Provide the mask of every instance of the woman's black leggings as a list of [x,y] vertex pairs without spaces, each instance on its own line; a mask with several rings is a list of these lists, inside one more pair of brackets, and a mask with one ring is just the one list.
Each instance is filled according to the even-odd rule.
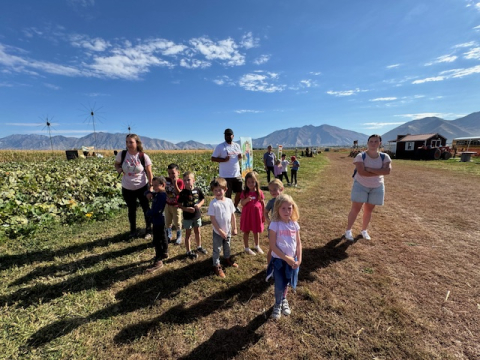
[[144,195],[148,188],[147,184],[140,189],[136,190],[129,190],[122,187],[122,194],[127,206],[128,210],[128,217],[130,225],[130,231],[135,233],[136,229],[136,218],[137,198],[139,201],[145,216],[145,220],[147,232],[149,232],[151,228],[151,224],[150,220],[146,215],[146,213],[149,209],[149,204],[148,200]]

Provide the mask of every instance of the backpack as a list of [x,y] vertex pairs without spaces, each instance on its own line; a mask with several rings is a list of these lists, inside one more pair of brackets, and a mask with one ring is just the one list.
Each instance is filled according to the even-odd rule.
[[[382,166],[385,158],[385,153],[381,152],[380,151],[380,155],[382,162]],[[362,152],[362,161],[364,161],[366,157],[366,152]],[[354,178],[357,172],[357,171],[356,167],[353,173],[352,178]]]
[[[145,159],[144,154],[143,152],[139,152],[139,159],[145,171]],[[122,150],[121,159],[121,163],[122,165],[124,161],[126,156],[127,150]]]

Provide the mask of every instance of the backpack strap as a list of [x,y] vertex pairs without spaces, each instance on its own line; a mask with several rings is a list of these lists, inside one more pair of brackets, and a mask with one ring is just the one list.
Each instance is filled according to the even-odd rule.
[[[145,171],[145,157],[143,152],[140,152],[138,153],[139,159]],[[122,165],[126,157],[127,150],[122,150],[121,159],[121,163]]]

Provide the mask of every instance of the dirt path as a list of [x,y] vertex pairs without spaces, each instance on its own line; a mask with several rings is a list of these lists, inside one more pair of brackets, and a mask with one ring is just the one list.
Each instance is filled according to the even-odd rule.
[[[351,283],[344,282],[343,286],[351,293],[352,302],[369,296],[361,293],[370,289],[381,293],[384,301],[390,304],[381,311],[398,311],[407,345],[417,348],[423,354],[447,354],[452,357],[473,359],[480,357],[480,277],[478,249],[480,244],[480,178],[442,170],[428,169],[418,162],[393,162],[393,172],[386,179],[386,192],[385,207],[376,207],[369,231],[372,237],[370,242],[360,239],[350,246],[339,239],[345,229],[346,219],[350,206],[349,194],[351,185],[352,159],[341,153],[327,153],[331,165],[319,175],[318,194],[313,200],[311,192],[298,196],[304,206],[309,203],[320,211],[308,211],[308,219],[304,219],[303,238],[310,239],[305,247],[331,243],[343,244],[347,259],[335,270],[341,277],[353,279]],[[372,307],[373,332],[398,330],[399,324],[382,323],[383,313]],[[320,269],[318,273],[321,285],[331,287],[334,297],[339,291],[332,275]],[[374,274],[374,279],[367,283],[359,274],[365,272]],[[354,234],[359,234],[361,225],[361,213],[354,226]],[[368,306],[364,315],[368,317]],[[419,338],[409,338],[417,334]]]

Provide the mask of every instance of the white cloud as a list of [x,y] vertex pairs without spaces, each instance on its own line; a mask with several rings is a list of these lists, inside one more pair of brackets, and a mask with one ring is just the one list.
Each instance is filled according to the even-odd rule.
[[473,28],[473,29],[477,31],[480,31],[480,25],[477,26]]
[[195,38],[190,40],[190,44],[194,47],[195,50],[204,55],[207,60],[218,60],[223,64],[229,66],[239,66],[245,64],[245,56],[238,51],[238,45],[230,38],[223,40],[221,40],[216,43],[205,37],[200,38]]
[[480,65],[464,69],[455,69],[444,71],[439,74],[443,75],[447,75],[448,78],[462,78],[462,77],[478,73],[480,73]]
[[318,76],[322,74],[321,72],[309,72],[309,74],[316,76]]
[[396,68],[400,66],[400,64],[394,64],[386,66],[387,70],[388,69]]
[[449,63],[455,61],[457,58],[457,56],[453,55],[445,55],[438,57],[433,61],[425,64],[425,66],[429,66],[440,63]]
[[249,32],[243,36],[241,41],[240,42],[240,46],[241,46],[247,49],[248,49],[260,46],[259,45],[259,40],[258,38],[254,38],[252,32]]
[[392,101],[397,100],[397,97],[384,97],[382,98],[378,98],[370,99],[369,101],[375,102],[378,101]]
[[360,92],[364,92],[367,90],[362,90],[358,88],[352,90],[338,91],[333,91],[331,90],[327,91],[327,94],[339,97],[348,96],[350,96]]
[[223,85],[232,86],[236,85],[234,81],[230,78],[227,76],[223,76],[213,80],[214,83],[218,85]]
[[239,114],[250,113],[263,113],[263,111],[255,110],[249,110],[243,109],[245,110],[235,110],[235,112]]
[[435,77],[431,77],[423,79],[413,81],[412,84],[421,84],[427,82],[442,81],[446,79],[446,77],[442,76],[437,76]]
[[191,69],[201,68],[203,69],[211,66],[211,63],[209,62],[196,59],[189,59],[185,58],[187,59],[181,59],[180,64],[180,66]]
[[300,81],[300,85],[305,88],[316,87],[318,86],[315,80],[307,79]]
[[30,69],[40,70],[48,73],[67,76],[78,76],[82,74],[78,69],[72,67],[46,62],[27,59],[23,58],[19,56],[9,54],[5,51],[13,48],[6,47],[0,44],[0,64],[5,65],[11,72],[27,73],[33,75],[38,74]]
[[72,46],[84,48],[88,50],[95,51],[104,51],[111,46],[109,42],[102,39],[98,38],[91,39],[85,35],[75,34],[70,36],[70,42]]
[[274,73],[270,73],[266,75],[249,73],[242,76],[239,81],[239,85],[246,90],[251,91],[257,91],[271,93],[284,91],[286,86],[284,85],[277,85],[271,82],[277,79],[278,75]]
[[449,113],[416,113],[414,114],[406,114],[394,115],[397,117],[401,117],[410,118],[411,120],[415,120],[427,117],[438,117],[443,118],[453,115]]
[[45,125],[45,123],[41,122],[43,123],[5,123],[5,125],[10,126],[30,127],[36,127]]
[[61,87],[51,84],[47,83],[44,83],[44,86],[51,89],[56,90],[62,89],[61,88]]
[[470,49],[468,52],[464,53],[465,60],[466,59],[471,59],[480,60],[480,47],[475,47],[477,48]]
[[452,47],[455,49],[458,48],[462,48],[476,46],[476,42],[474,41],[470,41],[470,42],[458,44]]
[[9,83],[4,82],[0,82],[0,87],[13,87],[13,85]]
[[363,123],[362,125],[366,126],[366,129],[380,129],[389,126],[395,126],[400,125],[406,123],[404,122],[372,122],[370,123]]
[[271,57],[270,55],[262,55],[260,56],[254,60],[253,61],[254,64],[259,65],[263,64],[269,61]]

